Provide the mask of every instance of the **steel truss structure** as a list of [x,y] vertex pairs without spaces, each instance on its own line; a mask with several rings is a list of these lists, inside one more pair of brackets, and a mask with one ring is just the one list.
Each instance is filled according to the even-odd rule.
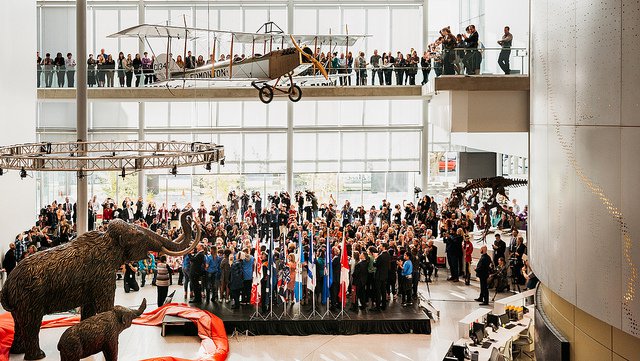
[[0,147],[0,170],[11,169],[25,171],[75,171],[80,173],[96,171],[118,171],[124,173],[135,172],[148,169],[171,169],[175,172],[178,167],[183,167],[203,165],[209,169],[212,163],[224,164],[224,147],[213,143],[166,141],[89,141],[85,142],[31,143]]

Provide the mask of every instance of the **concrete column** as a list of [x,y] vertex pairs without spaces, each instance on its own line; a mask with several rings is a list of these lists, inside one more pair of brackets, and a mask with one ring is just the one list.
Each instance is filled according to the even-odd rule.
[[286,168],[286,188],[289,194],[293,195],[293,130],[293,103],[287,100],[287,128],[286,143],[287,147]]
[[288,0],[287,3],[287,31],[289,34],[293,34],[294,30],[294,5],[293,0]]
[[[138,102],[138,140],[145,140],[144,131],[145,124],[144,120],[145,116],[145,102]],[[147,179],[145,176],[146,171],[142,170],[138,172],[138,195],[146,198],[147,183]],[[145,24],[144,0],[140,0],[138,3],[138,24]],[[144,42],[141,38],[138,44],[138,53],[143,54],[145,50],[145,46]]]
[[[429,105],[430,99],[425,98],[422,103],[423,113],[423,121],[421,139],[421,173],[420,186],[424,194],[428,194],[429,174],[429,159],[430,161],[429,152]],[[428,42],[428,32],[429,24],[428,20],[429,6],[429,0],[423,0],[422,15],[422,38],[423,48]]]
[[[138,140],[145,140],[145,135],[144,131],[145,127],[145,102],[138,102]],[[142,170],[138,172],[138,195],[143,197],[143,199],[146,199],[146,182],[145,171]],[[138,24],[145,24],[145,13],[144,0],[139,0],[138,5]],[[141,38],[139,41],[139,53],[143,54],[145,50],[145,43]]]
[[[145,140],[145,102],[139,102],[138,105],[138,140]],[[140,170],[138,173],[138,195],[143,197],[144,200],[146,197],[146,179],[144,170]]]
[[426,49],[426,44],[430,43],[429,42],[429,24],[428,20],[429,8],[429,0],[423,0],[423,4],[422,13],[423,18],[422,35],[423,35],[422,42],[423,49]]
[[[77,64],[76,98],[77,130],[77,141],[88,141],[87,102],[87,72],[86,61],[87,51],[86,38],[87,24],[86,20],[87,4],[86,0],[76,0],[76,44],[77,52],[76,56]],[[76,229],[78,235],[85,233],[88,229],[88,189],[87,176],[86,172],[78,172],[77,186],[76,217],[77,222]],[[80,147],[79,152],[81,156],[86,154],[86,147]]]
[[[145,22],[145,13],[144,0],[139,0],[138,3],[138,23],[140,24],[144,24]],[[145,49],[145,45],[144,40],[140,39],[139,42],[139,48],[138,52],[142,55],[144,53]]]
[[429,105],[430,100],[425,98],[422,103],[423,113],[423,122],[421,136],[421,156],[420,173],[421,177],[420,182],[420,186],[424,194],[428,193],[429,173]]
[[[2,114],[0,141],[1,145],[28,143],[36,141],[36,112],[37,108],[36,81],[36,68],[33,62],[15,61],[12,57],[2,56],[0,60],[0,69],[12,69],[3,73],[2,83],[0,87],[0,110]],[[38,190],[36,179],[39,173],[29,172],[30,176],[23,179],[19,178],[19,170],[4,171],[4,175],[0,176],[0,203],[11,209],[11,215],[7,217],[0,217],[0,228],[2,232],[0,239],[0,255],[4,255],[17,234],[29,228],[33,223],[34,218],[45,201],[37,202],[36,197]],[[0,13],[0,33],[6,34],[0,38],[0,47],[5,53],[20,54],[32,59],[37,51],[36,0],[4,1]],[[40,179],[44,180],[44,172],[40,172]],[[44,75],[41,83],[44,87]],[[19,34],[16,34],[16,29],[20,29]]]

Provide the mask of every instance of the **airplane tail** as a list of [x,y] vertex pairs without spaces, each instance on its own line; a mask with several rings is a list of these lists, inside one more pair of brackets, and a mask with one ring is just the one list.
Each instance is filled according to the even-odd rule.
[[156,77],[158,81],[166,81],[171,79],[171,73],[179,72],[181,69],[173,59],[165,53],[163,53],[156,57],[153,66],[153,70]]

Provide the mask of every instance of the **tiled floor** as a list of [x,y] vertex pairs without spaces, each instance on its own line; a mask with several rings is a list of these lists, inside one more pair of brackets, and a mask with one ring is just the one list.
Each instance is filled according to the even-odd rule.
[[[437,360],[446,350],[451,342],[457,340],[457,321],[480,306],[473,299],[479,296],[479,287],[477,282],[472,282],[472,286],[465,286],[462,282],[453,284],[444,280],[445,275],[441,273],[441,277],[434,283],[430,284],[432,304],[440,311],[441,320],[432,322],[432,335],[365,335],[343,336],[320,335],[302,336],[263,336],[230,338],[230,360],[303,360],[308,361],[343,360]],[[134,325],[122,333],[120,339],[120,360],[138,360],[154,356],[168,355],[189,358],[196,358],[199,347],[198,337],[172,336],[164,338],[160,336],[160,328]],[[116,293],[116,304],[137,307],[144,296],[149,304],[148,309],[155,308],[156,288],[147,284],[140,292],[125,294],[119,281]],[[40,331],[41,346],[48,356],[45,360],[60,360],[56,347],[59,337],[65,329],[48,329]],[[181,286],[173,285],[170,290],[177,289],[175,301],[184,302],[183,292]],[[10,361],[22,360],[22,355],[12,355]],[[85,360],[104,360],[101,354]],[[420,289],[425,295],[427,290],[425,284],[421,282]],[[499,294],[497,298],[504,297],[509,294]]]

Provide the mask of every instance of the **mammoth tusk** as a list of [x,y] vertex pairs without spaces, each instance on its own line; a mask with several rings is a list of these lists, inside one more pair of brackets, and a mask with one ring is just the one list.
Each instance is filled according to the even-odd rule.
[[161,246],[161,253],[170,256],[179,257],[177,256],[182,256],[191,252],[196,248],[197,244],[199,244],[201,240],[201,237],[202,229],[199,224],[200,223],[196,221],[197,234],[195,239],[192,243],[187,249],[180,251],[171,251],[167,249],[163,246],[162,248]]

